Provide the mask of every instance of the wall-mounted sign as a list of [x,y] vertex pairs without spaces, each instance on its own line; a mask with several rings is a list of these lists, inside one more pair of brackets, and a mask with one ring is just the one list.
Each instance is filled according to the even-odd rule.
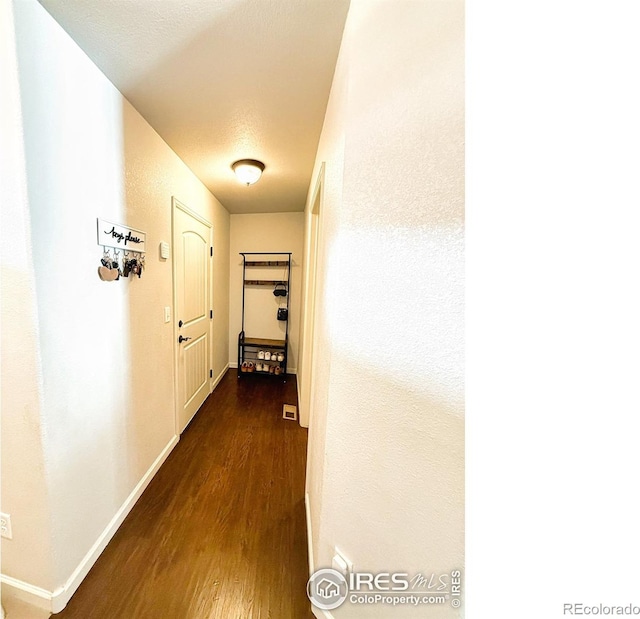
[[146,233],[129,227],[99,219],[97,220],[98,244],[103,246],[131,250],[129,251],[145,252]]

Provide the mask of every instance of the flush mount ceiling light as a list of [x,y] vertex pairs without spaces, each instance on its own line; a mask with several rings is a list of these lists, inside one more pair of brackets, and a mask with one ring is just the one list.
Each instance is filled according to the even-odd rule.
[[252,159],[243,159],[235,162],[231,166],[239,181],[247,185],[253,184],[259,180],[264,169],[265,169],[265,165],[260,161]]

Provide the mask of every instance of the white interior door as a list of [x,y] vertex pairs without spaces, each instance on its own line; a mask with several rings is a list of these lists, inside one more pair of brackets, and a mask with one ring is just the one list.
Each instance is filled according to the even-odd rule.
[[211,346],[212,333],[210,277],[211,269],[211,225],[173,198],[173,217],[174,317],[176,344],[176,387],[177,401],[176,412],[178,433],[182,433],[210,392]]

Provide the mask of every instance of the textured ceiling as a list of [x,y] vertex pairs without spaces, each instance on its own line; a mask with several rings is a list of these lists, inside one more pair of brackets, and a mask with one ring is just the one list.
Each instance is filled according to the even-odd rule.
[[[303,210],[346,16],[350,0],[38,0],[60,24],[231,213],[299,211]],[[261,181],[249,187],[239,185],[230,167],[236,159],[257,158],[267,165]]]

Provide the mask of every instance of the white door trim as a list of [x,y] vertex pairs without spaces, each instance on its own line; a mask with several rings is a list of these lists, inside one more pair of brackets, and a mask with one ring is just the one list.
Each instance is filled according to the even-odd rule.
[[[311,426],[314,385],[314,368],[317,313],[317,280],[321,238],[324,192],[325,162],[322,162],[317,177],[311,203],[309,230],[309,236],[307,260],[309,261],[304,303],[305,315],[302,338],[305,361],[305,369],[303,369],[307,379],[306,384],[306,393],[301,393],[306,414],[307,427]],[[301,418],[300,423],[304,425]]]

